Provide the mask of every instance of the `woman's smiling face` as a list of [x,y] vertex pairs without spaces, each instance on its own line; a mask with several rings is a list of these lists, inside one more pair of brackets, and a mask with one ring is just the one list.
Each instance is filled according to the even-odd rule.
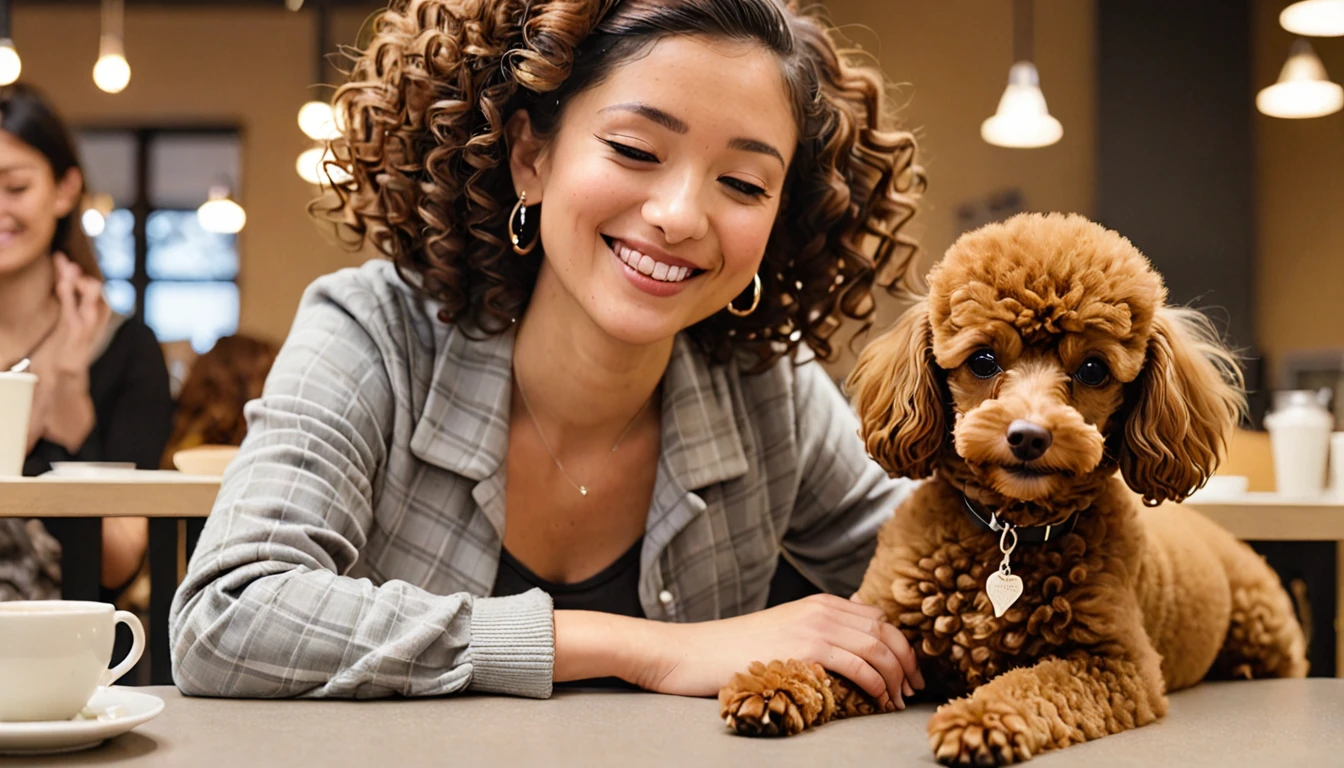
[[599,328],[614,338],[636,345],[661,341],[719,311],[747,288],[760,264],[779,209],[783,186],[797,140],[796,124],[779,60],[755,43],[672,36],[655,43],[646,55],[617,66],[605,80],[576,96],[566,105],[555,135],[544,141],[535,140],[522,110],[510,122],[514,190],[527,193],[528,204],[541,203],[540,239],[545,253],[542,280],[550,273]]

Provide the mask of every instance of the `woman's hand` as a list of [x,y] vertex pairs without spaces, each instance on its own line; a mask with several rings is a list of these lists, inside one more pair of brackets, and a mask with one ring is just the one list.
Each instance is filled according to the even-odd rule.
[[904,708],[904,696],[925,686],[914,653],[901,631],[886,621],[881,609],[830,595],[816,595],[738,618],[692,624],[654,624],[649,629],[653,640],[639,656],[631,681],[643,688],[659,692],[695,696],[714,696],[737,672],[746,671],[750,662],[792,659],[817,663],[857,684],[884,708]]
[[56,269],[55,291],[60,307],[57,325],[51,336],[34,355],[31,369],[39,378],[34,397],[33,411],[29,431],[29,451],[41,437],[63,446],[71,453],[77,452],[93,429],[95,421],[88,380],[89,369],[105,332],[111,311],[103,299],[101,281],[85,274],[62,253],[53,255]]

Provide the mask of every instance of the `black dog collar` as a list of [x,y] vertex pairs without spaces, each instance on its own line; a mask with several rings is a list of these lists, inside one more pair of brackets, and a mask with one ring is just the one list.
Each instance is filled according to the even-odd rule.
[[1077,511],[1062,523],[1050,525],[1026,527],[1014,526],[998,519],[997,512],[991,513],[988,520],[977,509],[963,492],[963,499],[966,508],[974,520],[987,530],[997,533],[1001,533],[1006,530],[1012,530],[1016,536],[1016,542],[1025,544],[1044,543],[1061,537],[1073,531],[1081,514]]

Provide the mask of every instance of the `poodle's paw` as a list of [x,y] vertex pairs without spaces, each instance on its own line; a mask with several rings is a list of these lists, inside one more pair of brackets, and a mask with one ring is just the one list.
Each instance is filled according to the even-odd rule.
[[748,672],[736,674],[730,684],[720,691],[721,716],[729,728],[748,736],[783,736],[792,735],[825,722],[835,713],[834,699],[826,672],[818,665],[789,660],[771,662],[767,665],[753,661]]
[[1001,712],[991,711],[983,702],[970,699],[960,699],[941,706],[928,723],[930,745],[938,762],[945,765],[966,766],[996,766],[1013,764],[1029,760],[1032,756],[1027,723],[1022,717],[1010,711]]

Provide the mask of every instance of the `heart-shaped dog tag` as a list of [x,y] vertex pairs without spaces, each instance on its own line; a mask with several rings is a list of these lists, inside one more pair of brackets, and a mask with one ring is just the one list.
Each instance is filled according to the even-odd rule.
[[1020,576],[1010,574],[1006,575],[997,571],[990,574],[986,581],[986,592],[993,606],[995,617],[1001,617],[1020,597],[1024,590],[1023,582]]

